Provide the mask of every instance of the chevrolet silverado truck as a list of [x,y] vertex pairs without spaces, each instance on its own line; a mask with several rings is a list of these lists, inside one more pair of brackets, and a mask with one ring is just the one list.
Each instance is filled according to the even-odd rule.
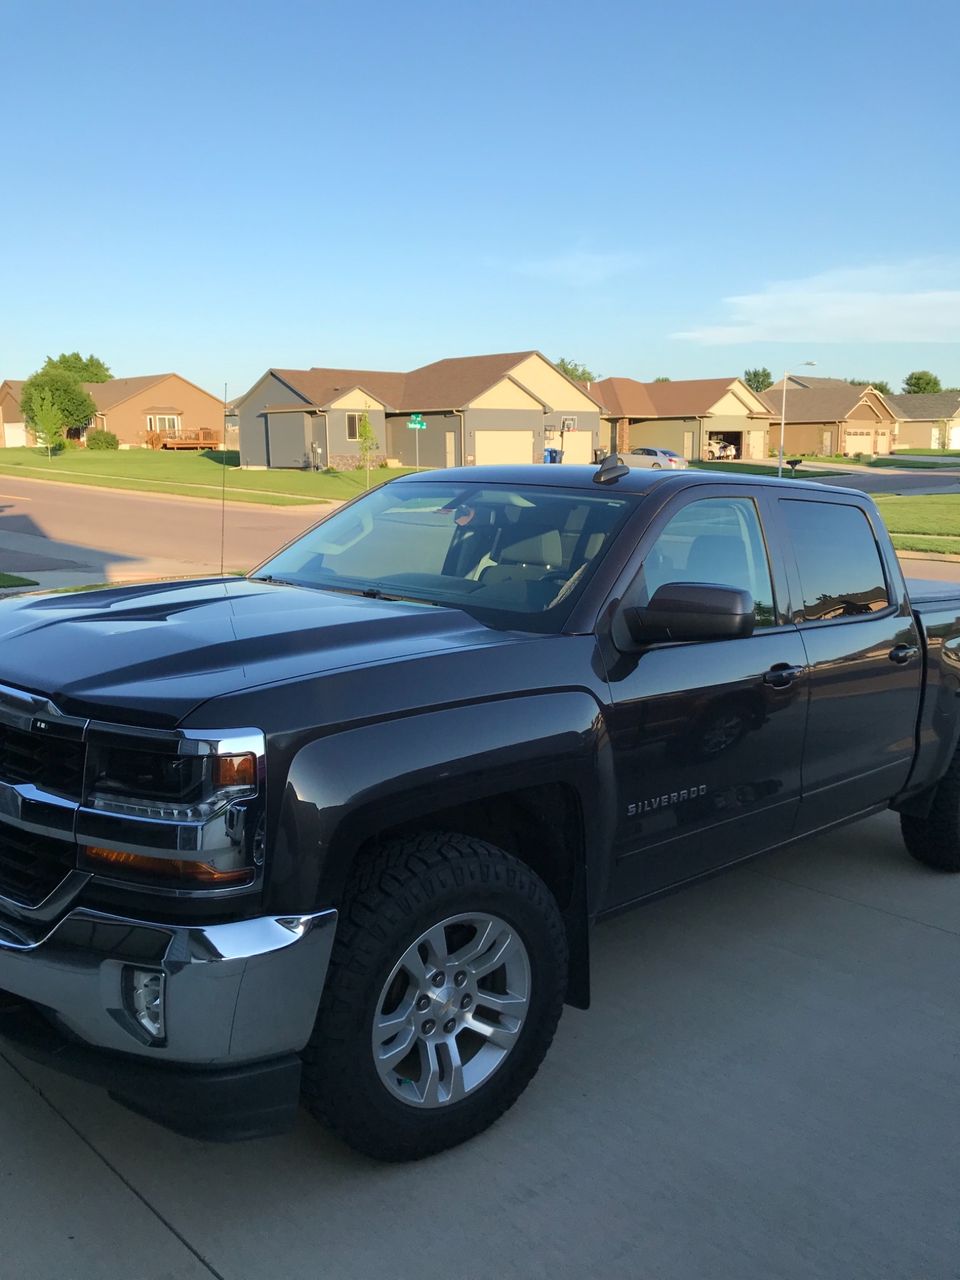
[[960,590],[937,583],[908,588],[877,510],[862,493],[803,482],[627,468],[613,455],[598,467],[479,467],[406,475],[337,510],[246,577],[17,598],[0,603],[0,1038],[27,1056],[107,1089],[117,1102],[187,1135],[225,1139],[276,1133],[291,1123],[300,1101],[357,1149],[385,1160],[415,1159],[465,1140],[499,1118],[530,1082],[552,1041],[564,1004],[588,1007],[590,927],[605,916],[778,846],[891,807],[900,813],[907,851],[930,869],[960,871]]

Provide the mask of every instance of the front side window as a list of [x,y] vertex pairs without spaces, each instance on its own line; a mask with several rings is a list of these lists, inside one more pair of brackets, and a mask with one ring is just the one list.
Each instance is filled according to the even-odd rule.
[[658,587],[672,582],[713,584],[749,591],[754,600],[757,627],[776,625],[776,618],[770,568],[757,509],[752,500],[745,498],[708,498],[689,503],[670,519],[644,558],[636,603],[646,605]]
[[359,430],[360,414],[356,413],[346,413],[346,437],[348,441],[357,441],[359,437]]
[[461,608],[485,623],[543,631],[558,631],[594,567],[633,508],[636,499],[547,487],[468,484],[436,481],[386,485],[330,517],[258,569],[255,576],[350,594],[402,599]]
[[836,503],[790,499],[780,501],[796,559],[803,599],[803,620],[808,621],[832,621],[867,615],[887,608],[890,602],[880,552],[866,514],[857,507]]

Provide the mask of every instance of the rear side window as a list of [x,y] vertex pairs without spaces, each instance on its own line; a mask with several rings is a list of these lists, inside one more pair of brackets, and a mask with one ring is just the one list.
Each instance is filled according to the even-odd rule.
[[806,621],[842,620],[869,614],[888,608],[889,600],[881,556],[866,514],[857,507],[818,501],[788,500],[780,501],[795,552],[803,598],[803,616]]

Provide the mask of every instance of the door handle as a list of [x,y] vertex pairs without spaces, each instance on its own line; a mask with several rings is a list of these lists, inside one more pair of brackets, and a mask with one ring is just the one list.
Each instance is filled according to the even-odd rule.
[[908,663],[919,654],[919,647],[916,645],[901,644],[894,647],[889,653],[889,659],[893,662],[899,665],[904,665]]
[[798,678],[804,674],[804,668],[799,666],[793,666],[786,664],[777,664],[765,673],[763,677],[763,682],[777,689],[784,689],[788,687]]

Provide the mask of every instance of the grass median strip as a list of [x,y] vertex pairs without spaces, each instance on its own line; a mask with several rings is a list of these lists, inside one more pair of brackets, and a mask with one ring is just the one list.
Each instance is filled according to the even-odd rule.
[[11,574],[0,572],[0,589],[27,586],[36,586],[39,584],[35,580]]
[[[0,474],[138,492],[162,493],[219,500],[224,482],[227,500],[282,506],[341,501],[357,496],[367,488],[365,472],[320,472],[293,470],[248,470],[240,468],[238,454],[224,453],[185,454],[168,451],[131,450],[106,453],[72,449],[48,460],[41,452],[27,448],[13,448],[0,451]],[[409,469],[373,468],[370,474],[371,487],[404,473]]]

